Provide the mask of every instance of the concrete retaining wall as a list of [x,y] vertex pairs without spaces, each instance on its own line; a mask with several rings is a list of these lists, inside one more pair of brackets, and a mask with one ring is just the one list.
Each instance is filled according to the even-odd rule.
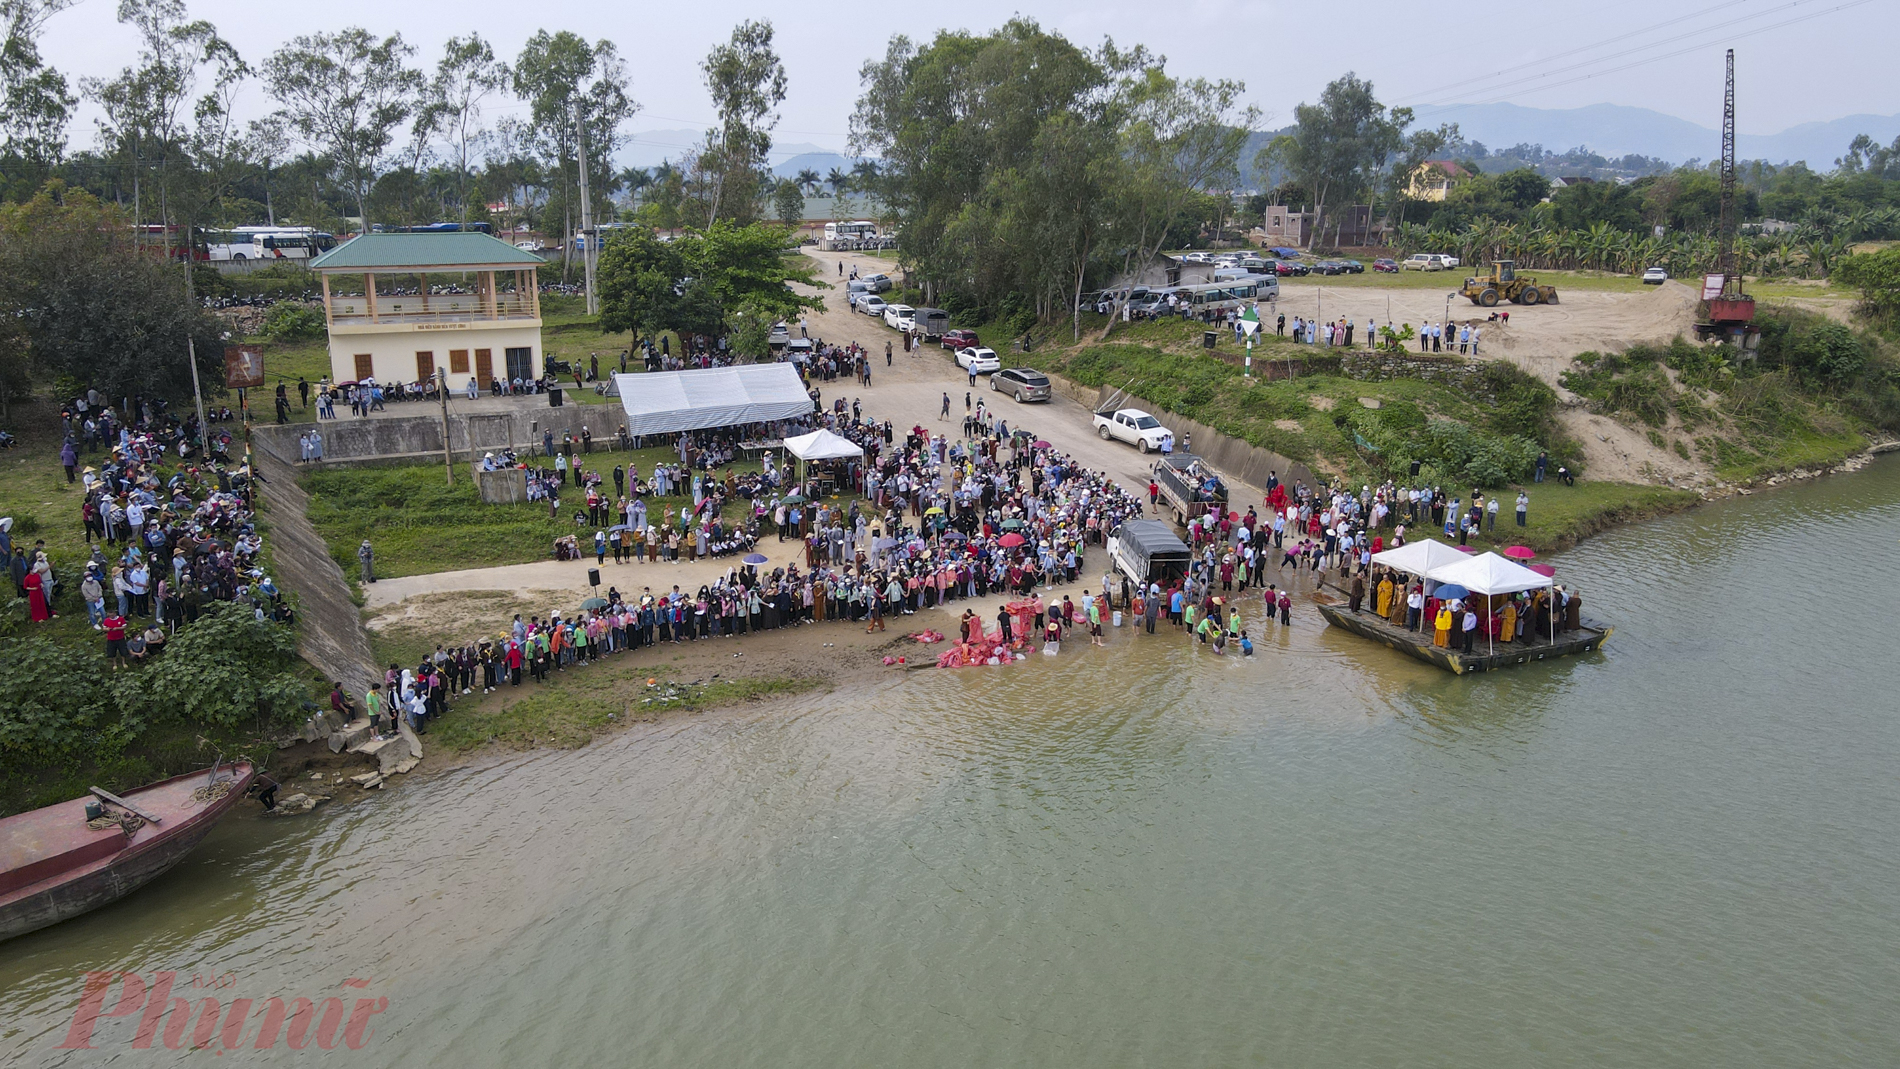
[[1351,378],[1363,381],[1383,381],[1393,379],[1418,379],[1455,389],[1490,403],[1495,403],[1495,393],[1484,383],[1484,363],[1456,356],[1360,351],[1345,356],[1341,362],[1342,373]]
[[342,572],[306,517],[307,494],[298,486],[293,435],[290,464],[268,448],[256,450],[257,469],[264,479],[262,491],[266,504],[267,538],[278,586],[296,594],[299,613],[297,633],[299,653],[332,681],[342,681],[352,695],[361,696],[373,679],[380,680],[361,617]]
[[[573,434],[577,440],[584,426],[593,432],[595,452],[610,449],[624,423],[624,411],[617,405],[567,405],[560,408],[532,408],[510,413],[449,414],[449,433],[453,461],[469,462],[471,443],[477,459],[482,451],[539,448],[544,432],[553,432],[557,445],[564,434]],[[415,416],[360,418],[340,417],[317,425],[323,436],[324,464],[345,466],[439,462],[442,456],[442,421],[439,409],[431,411],[426,403],[414,403]],[[253,429],[253,438],[289,464],[300,463],[299,437],[310,429],[305,425],[259,425]]]

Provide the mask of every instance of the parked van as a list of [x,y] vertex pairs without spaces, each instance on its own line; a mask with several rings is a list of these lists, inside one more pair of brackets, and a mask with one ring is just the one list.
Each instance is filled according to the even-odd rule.
[[1254,276],[1252,272],[1241,266],[1217,267],[1212,273],[1210,281],[1216,283],[1245,280],[1251,280]]

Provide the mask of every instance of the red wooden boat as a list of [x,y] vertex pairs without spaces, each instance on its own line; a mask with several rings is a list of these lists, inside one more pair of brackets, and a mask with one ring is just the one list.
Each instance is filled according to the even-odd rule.
[[[243,796],[256,774],[251,762],[240,759],[144,786],[117,797],[101,792],[0,820],[0,941],[76,916],[124,896],[175,866]],[[88,805],[97,803],[109,817],[132,817],[124,823],[94,827],[87,814]],[[138,825],[129,833],[124,824]]]

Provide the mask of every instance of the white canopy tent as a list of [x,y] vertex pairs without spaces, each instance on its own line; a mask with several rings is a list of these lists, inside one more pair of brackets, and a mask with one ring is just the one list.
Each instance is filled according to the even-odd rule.
[[1554,580],[1491,552],[1473,556],[1460,555],[1461,560],[1430,570],[1427,575],[1442,584],[1457,584],[1474,593],[1486,595],[1507,594],[1551,586]]
[[809,462],[828,460],[854,460],[863,458],[863,449],[857,444],[828,430],[821,429],[807,434],[785,439],[784,444],[786,451],[799,460],[799,485],[802,489],[807,483]]
[[1383,551],[1372,556],[1371,561],[1414,575],[1427,576],[1436,579],[1434,569],[1471,559],[1458,549],[1432,539],[1422,539],[1397,548]]
[[662,434],[697,429],[734,426],[793,418],[811,413],[815,407],[794,367],[783,362],[718,368],[614,375],[613,380],[627,417],[627,433],[634,435]]
[[821,429],[807,434],[784,439],[784,448],[793,456],[802,461],[856,458],[863,457],[863,450],[861,446],[828,430]]
[[[1487,595],[1507,594],[1553,586],[1553,579],[1491,552],[1472,556],[1459,555],[1461,560],[1435,568],[1427,574],[1441,584],[1457,584],[1476,594]],[[1487,627],[1488,648],[1495,653],[1495,644]],[[1551,639],[1554,643],[1555,627],[1555,609],[1553,605]]]

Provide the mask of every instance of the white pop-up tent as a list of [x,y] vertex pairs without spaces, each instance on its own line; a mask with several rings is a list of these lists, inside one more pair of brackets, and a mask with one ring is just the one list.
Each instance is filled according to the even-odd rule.
[[[1457,555],[1464,559],[1432,569],[1428,575],[1442,584],[1457,584],[1476,594],[1487,595],[1508,594],[1551,586],[1554,580],[1494,553],[1487,552],[1472,556]],[[1551,638],[1554,643],[1555,616],[1553,608]],[[1487,644],[1494,653],[1495,640]]]
[[1463,559],[1431,569],[1427,574],[1442,584],[1454,584],[1462,586],[1474,593],[1488,595],[1513,593],[1546,587],[1552,584],[1552,579],[1491,552],[1470,556],[1456,554]]
[[863,450],[861,446],[828,430],[821,429],[807,434],[784,439],[784,448],[793,456],[803,461],[855,458],[863,457]]
[[1414,575],[1438,578],[1432,570],[1470,559],[1460,550],[1432,539],[1424,539],[1372,555],[1371,561]]
[[612,376],[627,418],[627,431],[633,435],[663,434],[696,429],[736,426],[794,418],[810,413],[815,407],[794,367],[786,362],[669,372],[623,373]]
[[862,459],[863,451],[861,446],[828,430],[820,429],[810,433],[785,439],[784,446],[787,452],[800,461],[799,472],[799,484],[802,488],[806,483],[808,464],[814,461],[852,459]]

